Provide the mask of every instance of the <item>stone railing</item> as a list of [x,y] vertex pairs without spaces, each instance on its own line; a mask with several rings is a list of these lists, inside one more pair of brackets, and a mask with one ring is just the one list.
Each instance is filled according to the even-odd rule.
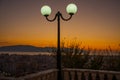
[[[63,69],[62,71],[63,75],[62,73],[63,79],[64,80],[120,80],[120,72],[110,71],[96,70],[82,69]],[[0,80],[57,80],[57,71],[59,70],[55,69],[51,69],[49,70],[48,70],[40,72],[27,75],[22,77],[14,78],[9,78],[5,77],[5,78],[0,77]]]
[[82,69],[63,69],[63,75],[64,73],[63,78],[63,80],[120,80],[120,72],[110,71],[96,70]]
[[55,69],[52,69],[48,70],[36,73],[30,74],[25,76],[17,77],[19,78],[6,77],[0,77],[0,80],[57,80],[57,71],[59,70]]

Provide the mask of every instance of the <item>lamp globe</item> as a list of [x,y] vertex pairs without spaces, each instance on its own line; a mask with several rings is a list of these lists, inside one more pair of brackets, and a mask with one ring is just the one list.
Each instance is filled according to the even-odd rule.
[[71,3],[72,4],[69,4],[66,8],[67,13],[71,15],[75,14],[77,11],[77,6],[75,4]]
[[41,14],[44,16],[49,16],[51,13],[51,8],[49,6],[45,5],[41,8]]

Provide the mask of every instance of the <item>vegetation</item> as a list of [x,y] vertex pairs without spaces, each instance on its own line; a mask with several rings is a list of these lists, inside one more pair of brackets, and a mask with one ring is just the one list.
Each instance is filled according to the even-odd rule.
[[39,72],[44,70],[56,68],[56,60],[52,57],[54,56],[44,55],[21,55],[11,54],[13,55],[7,54],[0,54],[0,77],[1,75],[6,76],[12,76],[17,77],[22,76],[33,73]]
[[[108,49],[104,50],[92,50],[88,48],[86,51],[85,47],[82,47],[80,43],[79,45],[78,43],[74,41],[74,42],[69,43],[69,45],[67,42],[67,47],[65,47],[66,43],[64,42],[62,42],[61,50],[62,56],[62,66],[65,68],[73,68],[84,69],[82,68],[87,69],[102,70],[107,70],[120,71],[120,51],[115,51],[110,48],[110,46]],[[115,55],[116,54],[118,55]]]
[[88,63],[89,55],[88,57],[89,53],[89,50],[87,51],[84,50],[84,47],[80,48],[79,49],[79,44],[74,42],[72,44],[71,42],[69,46],[68,44],[68,48],[65,48],[64,46],[64,42],[62,45],[63,47],[61,48],[62,54],[62,58],[63,66],[69,68],[84,68],[83,64],[84,66],[87,61]]

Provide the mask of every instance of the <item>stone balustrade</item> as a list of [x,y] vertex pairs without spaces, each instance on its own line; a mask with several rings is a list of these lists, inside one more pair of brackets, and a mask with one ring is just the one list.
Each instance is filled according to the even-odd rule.
[[0,77],[0,80],[57,80],[57,71],[59,70],[55,69],[51,69],[49,70],[43,71],[36,73],[30,74],[28,75],[15,78],[5,77]]
[[83,69],[63,69],[63,80],[120,80],[120,72],[111,71],[97,70]]
[[[97,70],[83,69],[66,69],[68,68],[62,70],[63,75],[62,73],[63,79],[64,80],[120,80],[120,72],[112,71]],[[59,70],[55,69],[52,69],[44,71],[36,73],[35,73],[20,77],[16,78],[11,78],[3,77],[5,78],[1,77],[0,76],[0,80],[57,80],[57,71]]]

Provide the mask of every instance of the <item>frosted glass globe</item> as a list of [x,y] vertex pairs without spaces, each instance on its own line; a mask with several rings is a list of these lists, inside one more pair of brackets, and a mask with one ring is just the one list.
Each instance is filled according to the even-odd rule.
[[51,13],[51,8],[49,6],[45,5],[41,8],[41,14],[45,16],[49,16]]
[[70,14],[75,14],[77,11],[77,6],[75,4],[71,3],[72,4],[69,4],[66,8],[67,13]]

